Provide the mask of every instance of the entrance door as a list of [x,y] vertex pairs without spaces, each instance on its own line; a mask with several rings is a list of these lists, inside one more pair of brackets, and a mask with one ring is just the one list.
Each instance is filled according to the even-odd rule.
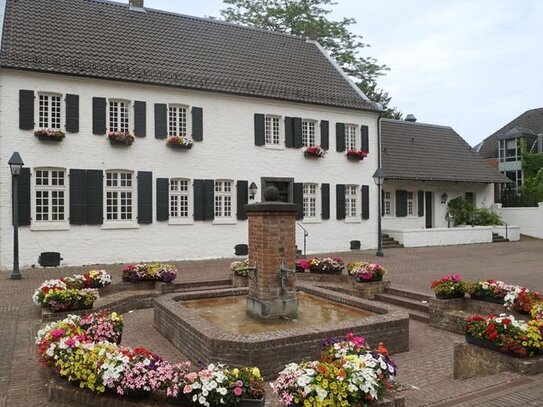
[[426,228],[432,228],[433,226],[433,193],[429,191],[425,192],[425,218]]

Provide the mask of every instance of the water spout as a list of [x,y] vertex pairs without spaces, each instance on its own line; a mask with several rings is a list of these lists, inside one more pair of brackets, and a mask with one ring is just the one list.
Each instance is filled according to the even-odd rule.
[[280,282],[281,292],[284,292],[288,278],[289,275],[295,276],[295,271],[291,269],[286,268],[284,262],[282,262],[279,268],[279,278]]

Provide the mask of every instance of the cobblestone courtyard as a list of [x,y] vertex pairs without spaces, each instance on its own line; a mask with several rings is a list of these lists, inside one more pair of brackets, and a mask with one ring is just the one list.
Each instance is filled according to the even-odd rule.
[[[453,342],[465,340],[461,336],[434,329],[421,322],[410,321],[410,351],[393,356],[399,367],[399,381],[402,385],[407,406],[508,406],[543,406],[543,375],[524,376],[511,372],[476,379],[452,380]],[[362,259],[379,262],[387,268],[392,286],[427,293],[430,281],[448,273],[460,273],[465,280],[493,278],[543,291],[543,240],[524,239],[519,242],[463,246],[388,250],[383,258],[373,257],[374,252],[356,252],[336,253],[346,261]],[[63,406],[47,401],[46,370],[36,363],[33,339],[40,324],[40,309],[30,301],[33,291],[45,279],[68,275],[79,269],[66,267],[55,269],[37,269],[23,270],[23,281],[10,281],[8,272],[0,273],[0,333],[2,340],[0,351],[0,406]],[[180,360],[184,358],[172,345],[159,335],[152,325],[153,309],[142,309],[126,314],[123,344],[145,346],[171,360]],[[176,262],[182,282],[226,278],[230,259]],[[102,266],[112,274],[115,282],[119,280],[120,265]],[[274,406],[276,401],[271,398],[266,405]]]

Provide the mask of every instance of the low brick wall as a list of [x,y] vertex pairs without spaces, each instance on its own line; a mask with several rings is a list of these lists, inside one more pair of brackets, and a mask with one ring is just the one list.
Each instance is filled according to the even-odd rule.
[[258,366],[265,377],[270,378],[277,374],[287,363],[303,360],[310,360],[318,358],[321,341],[329,337],[342,337],[348,332],[364,336],[371,345],[383,341],[392,353],[407,351],[409,347],[409,316],[401,312],[393,312],[385,307],[379,307],[371,302],[319,288],[299,287],[302,291],[344,304],[372,311],[380,314],[361,319],[351,319],[342,322],[294,328],[282,331],[276,331],[246,335],[237,335],[222,331],[217,327],[188,308],[184,307],[180,301],[197,298],[208,298],[217,296],[240,295],[247,291],[240,289],[209,291],[204,293],[170,294],[156,298],[154,306],[154,327],[194,362],[220,362],[234,366]]
[[467,343],[455,343],[454,350],[454,378],[457,379],[486,376],[506,371],[510,371],[523,374],[534,374],[543,372],[543,356],[532,357],[528,358],[519,358],[515,357]]
[[351,288],[353,295],[357,296],[357,297],[369,300],[373,300],[376,298],[376,294],[384,293],[389,286],[390,288],[390,281],[381,281],[360,283],[353,280],[351,280],[350,288]]
[[296,272],[296,280],[302,282],[304,281],[317,282],[342,283],[350,282],[351,278],[348,274],[330,274],[322,273],[300,272]]

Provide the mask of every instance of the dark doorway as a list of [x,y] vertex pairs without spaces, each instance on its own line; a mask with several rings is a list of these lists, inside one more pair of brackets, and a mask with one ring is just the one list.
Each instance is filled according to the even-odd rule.
[[269,186],[275,186],[279,191],[279,200],[283,202],[293,202],[293,188],[294,178],[281,178],[265,177],[261,177],[261,184],[262,185],[261,192],[261,199],[263,202],[263,193],[265,189]]
[[433,226],[433,193],[431,192],[426,191],[425,194],[425,224],[426,228],[432,228]]

